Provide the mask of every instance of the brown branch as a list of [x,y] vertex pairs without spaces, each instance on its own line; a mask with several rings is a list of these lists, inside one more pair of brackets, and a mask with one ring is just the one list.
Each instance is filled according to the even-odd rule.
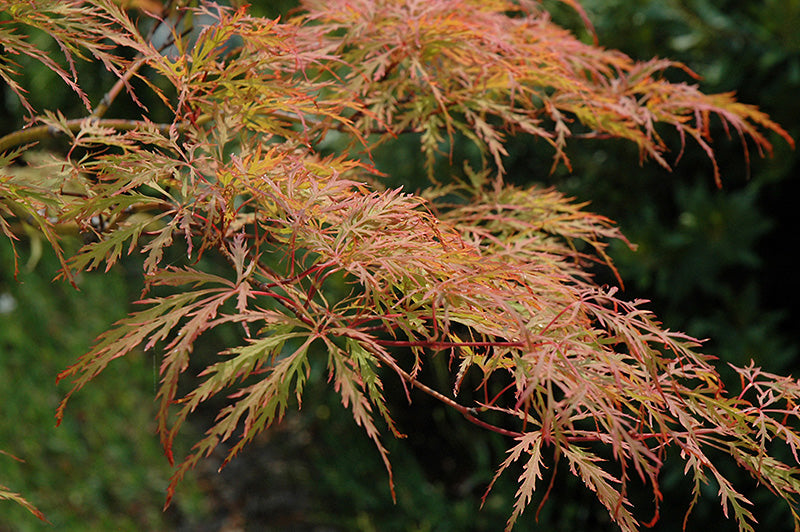
[[[131,79],[145,62],[145,58],[141,55],[126,72],[123,76],[119,77],[116,82],[108,92],[103,97],[100,102],[91,113],[90,118],[100,119],[105,114],[110,106],[122,90],[124,88],[128,86]],[[137,102],[139,101],[134,97]]]
[[[0,138],[0,153],[11,148],[42,140],[51,137],[55,137],[62,132],[58,129],[49,125],[42,125],[19,130],[11,133]],[[149,125],[154,125],[161,133],[166,133],[172,125],[168,124],[154,124],[149,122],[138,120],[114,119],[99,119],[92,122],[98,125],[128,131]],[[65,123],[70,132],[79,132],[82,128],[87,119],[86,118],[67,120]],[[186,128],[182,126],[179,126],[179,131]]]
[[[8,134],[0,138],[0,152],[19,146],[49,138],[53,138],[64,132],[55,127],[48,125],[40,125],[19,130]],[[93,123],[120,130],[132,130],[150,123],[140,120],[114,119],[101,119],[102,115],[107,111],[109,105],[125,85],[121,78],[104,98],[88,119],[95,119]],[[76,133],[80,131],[87,118],[69,119],[65,123],[70,132]],[[296,123],[301,123],[301,118],[294,113],[275,110],[272,114],[286,120]],[[161,133],[167,133],[171,124],[153,124]],[[212,117],[204,115],[195,121],[194,125],[200,125],[209,122]],[[367,131],[368,134],[379,134],[390,133],[390,131],[377,128]],[[312,117],[303,117],[304,122],[316,125],[322,122]],[[347,129],[340,125],[330,128],[343,133]],[[178,124],[178,131],[184,131],[188,128],[188,124]],[[391,133],[395,134],[415,132],[415,128]]]
[[[113,102],[125,87],[129,87],[130,81],[146,62],[146,57],[140,53],[126,72],[120,76],[112,87],[103,97],[100,102],[93,110],[88,118],[97,120],[101,125],[121,130],[132,130],[146,123],[144,121],[117,119],[101,120]],[[43,125],[17,131],[0,138],[0,152],[19,146],[44,139],[48,137],[54,137],[60,133],[57,129],[47,125]],[[86,118],[67,120],[66,124],[71,132],[79,132]],[[169,131],[170,124],[155,124],[159,131],[163,133]],[[162,45],[162,49],[174,44],[172,40],[168,40]],[[158,25],[154,25],[147,39],[149,41]],[[134,100],[138,102],[133,95]]]
[[[102,118],[110,106],[121,92],[123,88],[130,87],[130,81],[147,61],[147,57],[139,52],[128,70],[121,76],[117,80],[110,90],[104,95],[100,102],[91,113],[90,118]],[[157,52],[162,53],[166,48],[175,45],[174,36],[170,36],[158,49]],[[154,24],[145,39],[146,42],[152,42],[152,39],[160,24]],[[189,34],[194,27],[191,25],[181,33],[182,37]],[[169,1],[164,5],[164,10],[171,10],[175,7],[171,5],[173,1]],[[129,91],[133,100],[141,107],[144,108],[133,93]],[[186,14],[183,10],[180,14],[176,24],[180,23]]]

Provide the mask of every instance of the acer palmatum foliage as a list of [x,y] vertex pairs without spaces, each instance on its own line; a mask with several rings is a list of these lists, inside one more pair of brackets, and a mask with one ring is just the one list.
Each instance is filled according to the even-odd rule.
[[[19,223],[36,225],[60,256],[63,278],[74,283],[78,272],[111,267],[128,253],[142,253],[146,291],[137,310],[101,335],[92,349],[61,375],[78,391],[115,359],[141,349],[161,353],[158,430],[170,461],[174,436],[197,406],[219,393],[231,397],[214,424],[176,468],[168,497],[186,472],[224,440],[236,440],[228,459],[300,401],[312,366],[324,365],[333,389],[374,442],[392,478],[383,432],[400,435],[382,394],[385,379],[402,379],[411,398],[424,392],[461,413],[469,421],[508,437],[509,452],[497,475],[519,460],[524,463],[508,529],[530,502],[548,464],[561,461],[593,491],[622,531],[639,530],[642,519],[627,500],[631,478],[650,486],[657,508],[659,473],[669,449],[677,449],[693,482],[692,507],[709,479],[717,483],[723,510],[744,530],[754,530],[749,504],[709,455],[723,453],[789,504],[797,526],[798,468],[769,454],[781,442],[796,460],[799,382],[751,367],[738,368],[742,390],[728,391],[694,339],[663,328],[639,303],[619,299],[616,289],[596,286],[586,267],[598,261],[612,266],[604,251],[609,239],[623,238],[610,222],[551,189],[513,187],[503,183],[504,142],[511,135],[535,136],[552,146],[555,164],[570,164],[564,147],[575,137],[593,136],[629,139],[643,156],[668,167],[661,127],[676,129],[682,142],[695,141],[707,154],[718,182],[709,124],[714,117],[761,154],[770,151],[769,131],[793,140],[764,114],[727,94],[705,95],[693,84],[667,82],[664,71],[687,68],[664,59],[642,62],[582,41],[551,22],[540,4],[530,1],[385,0],[307,1],[304,12],[284,21],[262,19],[208,2],[187,10],[167,2],[157,21],[140,11],[135,20],[111,1],[25,1],[0,1],[0,41],[7,55],[0,74],[28,111],[30,126],[0,139],[0,228],[13,243]],[[374,168],[370,150],[406,134],[418,134],[432,188],[416,195],[379,184],[391,168]],[[82,118],[32,108],[12,58],[25,54],[54,69],[87,108]],[[227,323],[239,324],[243,337],[201,373],[201,384],[184,395],[177,391],[196,342],[210,330]],[[94,108],[82,89],[73,60],[99,61],[119,79]],[[442,159],[461,169],[449,148],[466,139],[483,152],[483,169],[466,168],[463,182],[436,173]],[[61,133],[65,150],[45,155],[41,173],[16,171],[14,165],[38,139]],[[452,388],[438,390],[420,379],[420,370],[437,351],[452,358]],[[23,37],[29,27],[45,30],[56,40],[67,61],[57,62]],[[132,87],[141,79],[174,118],[157,124]],[[142,107],[141,120],[106,118],[110,103],[124,92]],[[92,236],[75,254],[67,257],[60,242],[68,225]],[[230,266],[227,276],[204,270],[203,255],[222,256]],[[156,48],[151,33],[160,25],[172,27],[171,38]],[[467,375],[478,376],[482,388],[464,395],[460,387]]]

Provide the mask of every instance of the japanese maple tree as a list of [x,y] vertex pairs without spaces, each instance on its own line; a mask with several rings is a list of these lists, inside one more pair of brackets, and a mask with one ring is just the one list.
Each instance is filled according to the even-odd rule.
[[[560,461],[593,492],[622,531],[634,531],[650,519],[628,501],[632,480],[650,487],[658,519],[659,473],[671,448],[693,482],[690,511],[708,480],[716,482],[723,510],[743,530],[755,530],[749,503],[712,457],[724,454],[788,504],[798,529],[800,382],[753,367],[736,368],[742,387],[729,391],[696,339],[666,329],[638,302],[621,299],[616,287],[598,286],[591,273],[597,262],[614,269],[605,250],[611,239],[625,239],[609,220],[551,189],[505,184],[503,164],[508,137],[528,134],[550,147],[554,165],[569,165],[568,148],[584,137],[620,138],[637,144],[641,157],[670,168],[665,131],[677,131],[679,153],[693,143],[708,154],[710,173],[720,183],[710,132],[713,119],[741,139],[744,152],[770,153],[770,134],[793,140],[763,113],[728,94],[703,94],[695,84],[668,81],[670,72],[694,76],[685,66],[661,59],[642,62],[582,40],[552,22],[543,6],[531,0],[308,0],[293,18],[272,21],[214,3],[0,0],[1,77],[29,113],[27,126],[0,139],[0,229],[13,245],[23,224],[35,226],[60,257],[60,278],[79,286],[79,272],[111,268],[128,254],[142,253],[145,289],[137,310],[98,337],[93,348],[59,376],[74,385],[56,414],[62,419],[68,399],[118,358],[142,350],[158,352],[161,359],[158,428],[169,461],[175,436],[195,409],[216,395],[228,397],[215,422],[187,456],[178,457],[168,499],[184,475],[223,441],[234,440],[228,459],[299,403],[313,367],[323,367],[333,391],[372,440],[392,479],[384,438],[410,429],[395,425],[382,388],[387,379],[400,379],[410,400],[425,393],[479,426],[507,437],[508,453],[496,475],[522,461],[516,501],[510,503],[509,530],[539,490],[547,490],[544,471]],[[28,102],[13,58],[27,54],[55,71],[87,109],[82,117],[36,108]],[[371,152],[409,134],[418,139],[430,187],[418,193],[382,185],[393,169],[376,167]],[[201,384],[185,393],[178,387],[197,343],[214,328],[235,323],[242,337],[200,373]],[[100,102],[89,101],[74,64],[96,60],[117,78]],[[445,390],[423,380],[421,370],[436,353],[449,357],[453,381]],[[58,43],[64,57],[53,59],[25,38],[29,27],[45,31]],[[142,108],[137,121],[106,116],[117,97],[129,97]],[[64,149],[43,153],[21,171],[22,161],[44,137],[62,138]],[[481,150],[481,168],[457,159],[452,147],[468,141]],[[144,89],[157,97],[172,120],[157,123],[140,96]],[[78,228],[86,242],[73,254],[64,243],[67,228]],[[205,256],[221,257],[229,265],[226,275],[206,267]],[[790,450],[791,464],[778,459],[781,444]],[[577,1],[566,2],[592,27]],[[0,487],[0,498],[20,498]]]

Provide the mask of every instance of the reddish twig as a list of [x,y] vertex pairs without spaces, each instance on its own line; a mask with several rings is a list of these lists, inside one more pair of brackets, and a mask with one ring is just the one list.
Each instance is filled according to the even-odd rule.
[[515,438],[522,436],[522,433],[493,425],[478,418],[474,415],[475,409],[463,405],[424,384],[401,368],[394,360],[377,350],[369,350],[385,364],[393,369],[405,382],[409,384],[457,411],[467,420],[476,425],[499,434]]

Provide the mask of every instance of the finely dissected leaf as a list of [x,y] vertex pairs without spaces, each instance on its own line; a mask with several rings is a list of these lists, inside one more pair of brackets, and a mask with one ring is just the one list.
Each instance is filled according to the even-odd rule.
[[[42,521],[49,522],[41,511],[19,494],[11,491],[7,487],[0,484],[0,500],[9,500],[22,506]],[[22,462],[22,460],[5,451],[0,450],[0,455]]]
[[757,110],[734,101],[730,95],[705,95],[692,85],[666,82],[661,75],[670,67],[689,71],[684,65],[662,59],[639,63],[620,53],[585,44],[551,22],[534,2],[441,0],[429,2],[389,2],[376,11],[371,0],[340,0],[323,2],[308,0],[309,17],[329,27],[328,41],[344,59],[339,68],[343,94],[352,94],[362,98],[373,114],[361,116],[357,124],[365,132],[382,132],[387,137],[406,130],[423,132],[422,146],[431,172],[433,154],[440,152],[441,144],[458,130],[489,153],[501,172],[505,130],[537,135],[553,145],[557,160],[570,165],[564,150],[568,138],[586,132],[628,139],[639,145],[641,153],[669,168],[664,156],[667,147],[656,132],[655,123],[665,123],[677,129],[682,138],[692,137],[711,158],[717,182],[720,176],[709,142],[709,116],[716,115],[743,138],[754,141],[758,150],[769,150],[769,142],[758,128],[772,129],[792,144],[788,133]]
[[[59,199],[48,191],[28,186],[24,184],[16,184],[13,179],[4,178],[0,182],[1,191],[0,200],[0,207],[2,211],[21,220],[23,224],[29,224],[36,228],[51,246],[60,262],[65,266],[66,260],[55,225],[56,220],[52,215],[52,211],[58,209]],[[0,226],[7,236],[12,237],[10,225],[4,218]],[[66,278],[75,284],[71,275],[67,274]]]
[[633,531],[638,530],[638,524],[629,509],[630,503],[615,485],[620,484],[620,480],[614,477],[596,463],[602,460],[595,455],[576,446],[569,446],[562,449],[570,465],[571,470],[574,474],[578,474],[589,489],[596,493],[598,499],[608,510],[611,516],[623,531]]
[[162,218],[165,214],[161,214],[125,223],[120,227],[106,236],[100,241],[88,244],[76,255],[69,261],[69,268],[80,271],[89,271],[95,269],[105,261],[105,268],[106,272],[117,262],[123,253],[127,241],[131,241],[127,244],[129,254],[135,249],[137,242],[143,231]]
[[[4,0],[0,3],[0,11],[11,19],[0,30],[0,41],[9,55],[27,55],[48,67],[79,97],[87,109],[92,110],[87,96],[80,87],[75,66],[75,58],[85,59],[90,57],[102,63],[108,70],[121,75],[128,62],[110,51],[117,44],[146,48],[145,40],[140,36],[131,22],[119,8],[110,2],[67,2],[56,0],[35,0],[23,2]],[[66,68],[27,40],[18,30],[20,26],[29,26],[43,31],[56,41],[67,62]],[[36,113],[25,97],[25,89],[15,81],[18,64],[4,61],[0,66],[0,76],[8,85],[31,115]]]
[[537,481],[542,479],[541,467],[543,467],[541,454],[543,441],[540,432],[532,431],[519,436],[517,444],[508,451],[509,455],[501,465],[486,492],[488,494],[498,477],[513,463],[519,460],[523,453],[529,455],[527,460],[523,467],[523,472],[519,479],[520,486],[516,494],[516,502],[512,513],[507,523],[506,529],[510,530],[518,518],[530,502],[535,491]]
[[0,500],[9,500],[18,504],[25,508],[32,514],[41,520],[49,523],[44,514],[19,494],[11,491],[3,485],[0,485]]
[[[243,388],[230,397],[235,402],[221,410],[216,423],[194,447],[189,455],[179,466],[173,475],[168,491],[168,504],[178,482],[203,456],[207,456],[220,442],[229,439],[240,427],[240,420],[243,424],[242,432],[238,442],[231,448],[225,461],[229,461],[238,451],[258,433],[283,418],[293,387],[296,398],[300,400],[304,383],[308,376],[309,367],[307,357],[308,347],[313,340],[309,339],[294,352],[268,365],[269,360],[274,359],[285,341],[299,335],[283,333],[243,348],[235,349],[230,353],[238,353],[237,358],[251,359],[252,366],[269,365],[268,376],[255,384]],[[231,376],[224,369],[227,365],[210,366],[205,372],[209,377],[202,386],[185,397],[188,402],[179,413],[178,424],[201,402],[211,394],[232,383],[235,379],[226,380]],[[240,371],[232,377],[246,376],[247,372]]]
[[[382,386],[373,369],[376,361],[374,356],[356,342],[351,340],[347,342],[350,350],[345,352],[330,341],[326,342],[329,354],[329,364],[330,378],[334,383],[334,390],[341,394],[343,406],[351,408],[356,423],[364,429],[377,448],[383,460],[389,475],[389,480],[393,498],[395,497],[392,471],[387,451],[380,440],[380,432],[375,425],[372,416],[372,405],[376,404],[381,414],[395,433],[397,433],[388,414],[382,395]],[[365,388],[368,395],[364,395]]]

